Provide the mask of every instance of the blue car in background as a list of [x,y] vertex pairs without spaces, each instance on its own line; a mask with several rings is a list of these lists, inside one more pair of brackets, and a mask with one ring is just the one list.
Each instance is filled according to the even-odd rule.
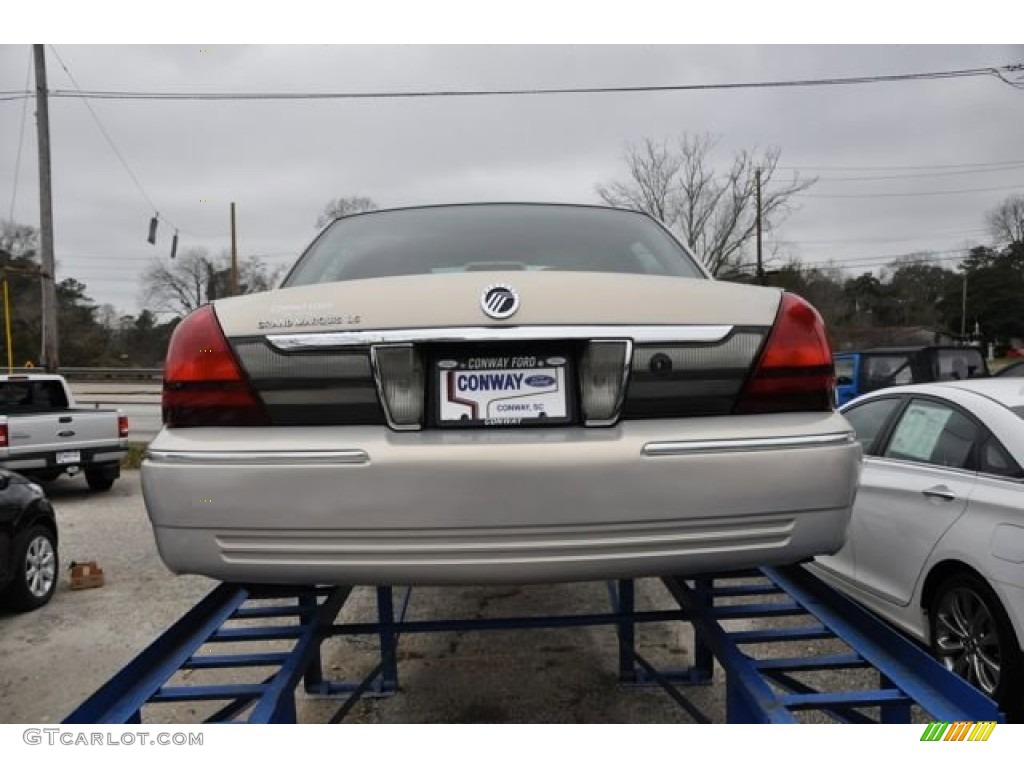
[[833,357],[835,368],[837,405],[841,406],[858,396],[882,388],[913,383],[958,380],[988,377],[990,373],[983,355],[976,347],[940,346],[877,348],[836,353]]

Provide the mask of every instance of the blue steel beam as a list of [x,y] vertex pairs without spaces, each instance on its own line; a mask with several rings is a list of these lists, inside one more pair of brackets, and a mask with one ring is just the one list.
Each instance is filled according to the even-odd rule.
[[253,699],[264,695],[267,690],[267,686],[260,684],[225,684],[222,685],[165,686],[152,696],[147,703],[166,703],[188,701],[228,700],[237,699]]
[[265,653],[231,654],[202,654],[194,656],[182,665],[182,669],[206,669],[272,666],[280,666],[289,657],[287,652],[267,652]]
[[[608,625],[620,623],[627,615],[616,612],[609,613],[550,616],[517,617],[403,621],[395,625],[401,634],[489,630],[549,628]],[[685,621],[689,617],[681,610],[654,611],[636,612],[630,615],[636,622],[661,622],[681,620]],[[331,626],[327,631],[330,636],[366,634],[377,634],[380,630],[380,623],[354,623]]]
[[[878,720],[872,718],[850,707],[827,707],[821,710],[824,713],[840,724],[878,724]],[[765,673],[773,683],[781,687],[790,693],[805,694],[819,693],[817,690],[801,682],[778,670],[765,670]],[[907,716],[900,721],[907,724],[910,720],[909,712]],[[884,716],[882,722],[885,722]]]
[[326,628],[333,624],[338,613],[352,591],[352,586],[337,587],[302,627],[304,631],[291,651],[288,658],[252,711],[249,723],[295,722],[295,688],[313,659],[318,655],[320,646],[327,635]]
[[817,579],[800,566],[762,569],[766,576],[781,587],[819,621],[852,647],[895,686],[905,693],[936,720],[953,722],[964,720],[1005,722],[994,702],[957,675],[952,674],[926,652],[860,606]]
[[860,690],[790,694],[779,696],[781,703],[788,708],[796,710],[807,709],[823,709],[834,706],[853,707],[866,707],[896,704],[909,704],[913,703],[909,697],[901,691],[893,689],[878,689],[874,690]]
[[[68,724],[141,722],[141,709],[145,704],[205,700],[232,700],[212,718],[229,717],[251,706],[253,716],[264,716],[276,721],[294,714],[294,689],[297,681],[324,637],[324,628],[330,625],[350,592],[350,588],[321,589],[274,587],[249,587],[222,583],[64,720]],[[277,671],[261,683],[214,685],[164,685],[181,669],[254,668],[279,667]],[[203,654],[201,650],[206,643],[266,640],[296,640],[292,650],[285,652]],[[276,618],[280,616],[297,616],[303,621],[300,625],[224,628],[233,619]],[[285,610],[285,606],[241,607],[248,601],[295,598],[306,597],[301,610]],[[318,595],[327,595],[323,602],[317,603]]]
[[738,645],[775,643],[827,639],[834,637],[833,633],[825,627],[820,625],[809,626],[736,631],[729,634],[732,642]]
[[726,620],[752,618],[791,616],[806,614],[805,610],[798,604],[791,602],[781,602],[779,603],[742,604],[715,606],[711,609],[712,614],[719,620]]
[[710,648],[727,672],[726,689],[728,714],[731,722],[784,724],[797,722],[795,718],[781,703],[772,688],[754,667],[751,659],[741,652],[718,622],[707,611],[708,606],[700,606],[693,591],[681,578],[667,577],[662,581],[674,598],[689,615],[695,631]]
[[798,671],[817,671],[868,667],[868,663],[857,653],[844,653],[815,656],[784,658],[754,659],[754,666],[763,672],[770,670],[793,672]]
[[221,584],[210,593],[153,643],[78,707],[63,722],[67,724],[121,724],[137,721],[140,709],[159,689],[198,649],[206,640],[249,597],[249,590],[237,585]]

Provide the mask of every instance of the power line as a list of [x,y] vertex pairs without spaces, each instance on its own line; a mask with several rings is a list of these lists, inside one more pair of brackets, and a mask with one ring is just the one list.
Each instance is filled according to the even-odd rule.
[[[193,237],[202,237],[179,228],[165,216],[161,214],[153,201],[150,197],[103,125],[87,98],[82,100],[107,143],[131,179],[143,199],[153,212],[155,216],[177,232],[188,234]],[[50,49],[65,72],[78,93],[84,93],[69,68],[63,60],[54,46],[50,45]],[[51,97],[56,93],[52,90]]]
[[[907,179],[943,177],[978,174],[1012,171],[1016,171],[1024,168],[1024,163],[996,167],[980,168],[968,170],[953,170],[922,173],[896,174],[876,176],[820,177],[815,178],[815,183],[837,183]],[[787,184],[792,183],[784,179],[770,179],[768,184]]]
[[504,89],[450,89],[403,91],[308,92],[202,92],[190,91],[174,92],[99,90],[54,91],[51,96],[58,98],[129,100],[224,101],[239,100],[322,100],[345,99],[390,99],[591,94],[637,93],[805,87],[839,86],[908,81],[924,81],[984,77],[994,77],[1013,88],[1024,89],[1024,84],[1009,80],[1003,76],[1003,72],[1017,72],[1020,65],[1009,64],[997,67],[981,67],[968,69],[882,75],[785,80],[651,85]]
[[[9,212],[8,221],[13,223],[17,197],[20,168],[27,112],[28,100],[23,101],[23,109],[20,124],[18,146],[12,186],[11,200]],[[27,91],[30,80],[33,54],[30,48],[27,60],[25,82],[25,88]]]
[[[969,255],[962,249],[952,249],[948,250],[933,251],[923,256],[914,256],[910,254],[894,254],[886,256],[868,257],[861,259],[833,259],[826,261],[806,261],[798,260],[794,266],[798,269],[828,267],[842,269],[868,269],[876,267],[883,267],[898,262],[897,266],[910,265],[926,265],[930,264],[964,260]],[[743,263],[735,266],[736,270],[753,270],[757,265],[753,263]],[[954,254],[942,256],[937,254]]]
[[936,240],[970,235],[985,234],[989,230],[983,229],[972,229],[962,231],[937,233],[926,235],[890,238],[886,237],[878,238],[848,238],[817,240],[798,240],[778,239],[773,242],[777,244],[794,245],[824,245],[848,243],[893,242],[912,242],[922,240]]
[[901,165],[879,166],[776,166],[781,170],[812,171],[849,171],[854,172],[869,171],[920,170],[974,168],[981,168],[1024,165],[1024,159],[1019,160],[996,161],[981,163],[949,164]]
[[[113,152],[132,180],[142,197],[151,209],[159,216],[157,208],[124,158],[87,100],[82,100],[91,116]],[[83,91],[53,45],[48,46],[79,93]],[[52,97],[56,92],[51,92]]]
[[981,193],[1001,191],[1015,191],[1024,189],[1023,185],[1013,186],[934,191],[889,193],[884,192],[874,193],[844,194],[820,194],[801,192],[796,192],[792,194],[808,198],[836,199],[881,198],[924,197]]

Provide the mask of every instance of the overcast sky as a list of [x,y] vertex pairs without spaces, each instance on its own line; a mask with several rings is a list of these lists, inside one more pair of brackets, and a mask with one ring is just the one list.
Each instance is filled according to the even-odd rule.
[[[83,280],[94,300],[137,313],[138,274],[151,258],[169,253],[171,226],[162,223],[155,248],[145,241],[152,206],[180,230],[179,252],[198,245],[216,253],[229,247],[229,202],[237,203],[240,256],[264,255],[272,266],[289,264],[316,234],[315,220],[329,198],[354,194],[371,196],[383,207],[425,203],[506,200],[598,203],[594,185],[621,176],[624,144],[646,137],[665,138],[685,131],[720,135],[717,156],[723,167],[735,149],[778,146],[783,166],[803,168],[820,179],[772,236],[782,253],[816,264],[831,259],[868,269],[888,256],[930,250],[954,266],[957,248],[985,241],[984,214],[1011,193],[1024,193],[1024,93],[989,77],[830,87],[634,94],[327,101],[205,102],[91,101],[94,111],[146,194],[139,191],[80,99],[54,98],[50,101],[57,277]],[[962,69],[1024,62],[1024,46],[203,46],[56,45],[56,51],[82,89],[140,91],[386,91],[711,83],[876,75]],[[14,220],[39,224],[34,103],[28,102],[17,189],[13,185],[25,101],[0,101],[0,217],[6,218],[15,192]],[[31,46],[0,44],[0,92],[24,89]],[[50,89],[69,90],[74,86],[51,50],[47,51]],[[920,176],[958,166],[1015,162],[1000,169],[959,168],[957,174]]]

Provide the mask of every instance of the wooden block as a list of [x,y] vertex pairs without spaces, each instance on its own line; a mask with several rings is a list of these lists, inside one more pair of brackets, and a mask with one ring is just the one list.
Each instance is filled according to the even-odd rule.
[[81,562],[72,562],[70,569],[70,589],[77,590],[101,587],[105,584],[103,569],[94,561]]

